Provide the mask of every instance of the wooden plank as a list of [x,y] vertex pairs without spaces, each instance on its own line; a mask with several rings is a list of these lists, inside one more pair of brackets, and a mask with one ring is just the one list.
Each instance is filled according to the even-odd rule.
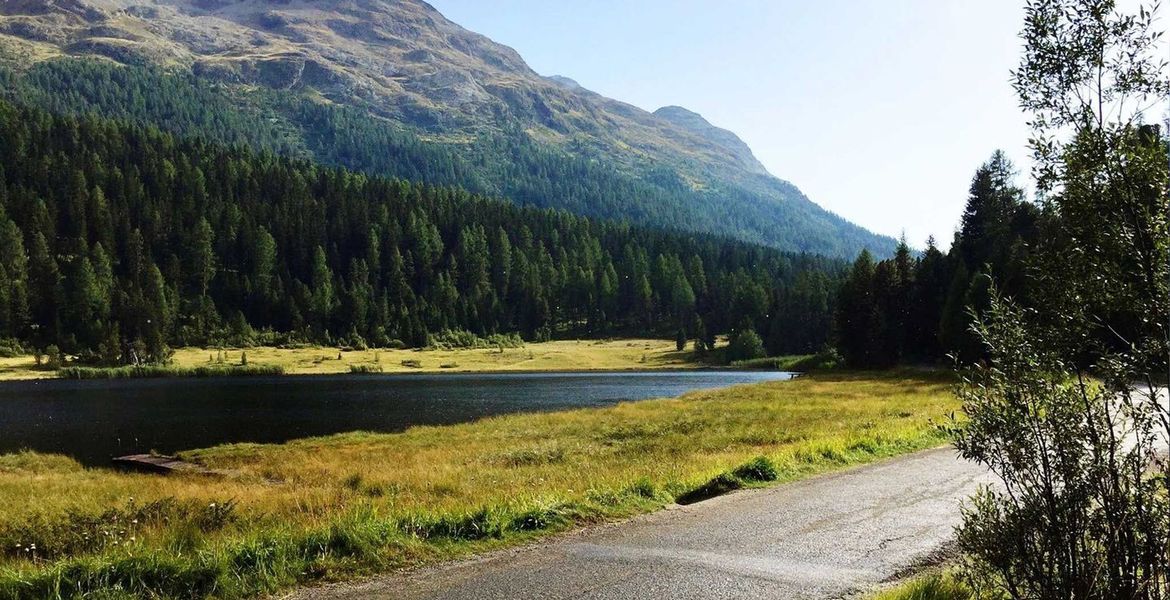
[[117,466],[131,469],[163,474],[180,473],[188,473],[208,475],[223,475],[218,471],[209,469],[199,464],[183,461],[175,457],[149,454],[136,454],[113,458],[112,462]]

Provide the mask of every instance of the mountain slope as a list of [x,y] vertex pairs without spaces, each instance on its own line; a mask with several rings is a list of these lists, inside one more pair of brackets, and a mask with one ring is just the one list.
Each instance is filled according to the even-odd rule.
[[[0,4],[0,47],[19,70],[69,57],[95,58],[138,68],[161,68],[158,77],[186,77],[237,108],[251,109],[278,123],[289,143],[317,159],[403,177],[411,174],[361,163],[368,130],[380,128],[413,137],[431,153],[448,154],[466,173],[435,181],[502,195],[522,203],[563,207],[576,212],[674,228],[714,232],[791,250],[850,256],[863,246],[885,255],[894,244],[890,238],[873,235],[816,206],[792,186],[770,176],[741,141],[684,109],[668,108],[651,113],[592,92],[564,78],[545,78],[534,72],[515,51],[452,23],[424,2],[413,0],[264,1],[256,0],[13,0]],[[170,127],[166,114],[125,114],[147,100],[132,97],[130,107],[111,105],[108,96],[122,92],[104,88],[100,80],[57,80],[69,92],[67,110],[97,110]],[[305,120],[306,111],[346,125],[325,130],[330,140],[321,141],[320,123]],[[314,104],[310,108],[289,105],[297,99]],[[75,68],[68,77],[93,76]]]
[[747,171],[756,174],[767,174],[766,168],[758,162],[751,150],[741,139],[732,132],[714,126],[700,115],[694,112],[679,106],[668,106],[657,109],[653,114],[719,147],[731,157]]

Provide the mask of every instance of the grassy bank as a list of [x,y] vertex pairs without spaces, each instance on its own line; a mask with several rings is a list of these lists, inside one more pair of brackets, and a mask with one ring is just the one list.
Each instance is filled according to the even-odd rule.
[[66,379],[116,379],[139,378],[188,377],[218,377],[280,375],[284,373],[283,368],[277,365],[213,365],[187,367],[170,365],[139,365],[103,368],[85,367],[65,367],[57,371],[57,376]]
[[83,468],[67,458],[26,453],[0,456],[0,599],[75,597],[100,590],[107,599],[122,593],[174,598],[245,598],[309,581],[338,578],[438,560],[521,542],[534,536],[653,510],[676,500],[696,500],[722,490],[796,478],[932,446],[943,442],[931,422],[955,408],[948,379],[920,374],[848,374],[836,373],[594,409],[498,417],[463,425],[414,428],[399,434],[354,433],[271,445],[238,444],[185,453],[186,458],[229,473],[222,477],[187,475],[164,477]]
[[526,344],[520,348],[440,349],[378,349],[347,351],[321,346],[290,348],[263,347],[222,349],[184,348],[176,350],[171,365],[146,370],[140,375],[122,368],[113,370],[80,368],[52,371],[39,368],[31,355],[0,358],[0,381],[68,376],[76,377],[177,376],[211,374],[250,374],[247,369],[239,369],[246,354],[247,366],[259,374],[288,374],[292,375],[366,373],[617,370],[684,368],[705,366],[704,359],[690,350],[678,352],[673,340],[624,339],[604,340],[558,341]]

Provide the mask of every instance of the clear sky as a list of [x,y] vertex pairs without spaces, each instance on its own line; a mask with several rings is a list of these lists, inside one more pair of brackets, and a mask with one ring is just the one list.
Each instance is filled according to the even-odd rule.
[[973,171],[998,148],[1005,149],[1027,179],[1026,118],[1018,109],[1008,78],[1020,55],[1021,0],[430,0],[435,7],[455,22],[515,48],[540,74],[569,76],[593,91],[651,110],[670,104],[682,105],[741,136],[772,174],[795,183],[816,203],[872,230],[895,236],[904,231],[912,245],[920,247],[931,233],[948,246],[962,210]]

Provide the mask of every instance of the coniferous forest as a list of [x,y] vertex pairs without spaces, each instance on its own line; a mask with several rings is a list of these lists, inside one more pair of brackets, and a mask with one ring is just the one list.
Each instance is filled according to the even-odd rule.
[[41,351],[51,347],[96,363],[165,361],[169,347],[192,344],[317,342],[343,345],[422,346],[437,332],[462,330],[481,335],[517,332],[529,340],[561,335],[651,334],[694,339],[701,348],[712,347],[716,334],[749,329],[764,335],[772,352],[812,352],[829,341],[833,289],[843,265],[832,259],[793,254],[707,235],[671,233],[496,201],[465,191],[361,174],[237,146],[228,146],[93,117],[62,116],[5,103],[0,111],[0,273],[0,337],[15,338]]
[[680,233],[503,202],[457,188],[379,177],[256,149],[246,138],[233,145],[98,117],[64,115],[6,102],[0,111],[0,214],[0,339],[14,339],[40,352],[53,348],[93,363],[158,362],[175,346],[311,342],[353,346],[425,346],[441,332],[464,331],[481,336],[516,333],[529,341],[574,335],[655,335],[713,349],[717,335],[750,331],[769,355],[813,353],[834,345],[848,365],[864,368],[982,358],[982,348],[970,329],[974,316],[988,304],[990,290],[1027,300],[1027,266],[1042,225],[1042,215],[1013,181],[1013,165],[998,152],[975,173],[961,226],[947,254],[931,240],[921,253],[900,242],[894,257],[878,261],[866,250],[850,266],[832,258],[794,254],[709,235]]
[[1014,183],[1014,167],[1002,152],[998,151],[974,173],[962,222],[948,253],[943,253],[931,238],[925,250],[916,257],[903,241],[891,259],[877,261],[865,251],[852,264],[839,289],[835,315],[837,347],[848,364],[859,367],[887,367],[905,363],[930,363],[952,359],[968,363],[984,357],[984,348],[971,329],[976,315],[987,309],[992,291],[1027,303],[1029,296],[1028,272],[1042,227],[1042,214],[1036,205],[1026,201],[1024,191]]

